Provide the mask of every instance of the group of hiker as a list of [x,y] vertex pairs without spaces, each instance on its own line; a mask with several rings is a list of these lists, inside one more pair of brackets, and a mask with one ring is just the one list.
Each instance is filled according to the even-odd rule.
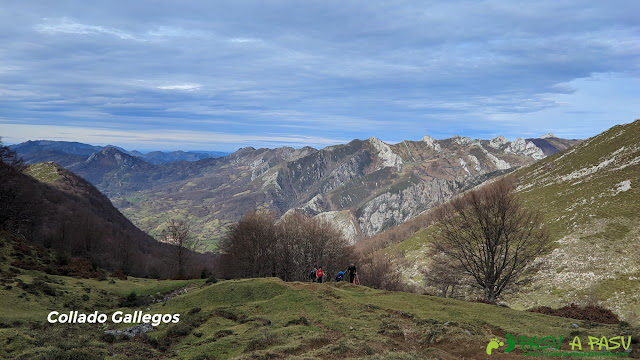
[[[319,283],[326,282],[328,277],[326,273],[321,266],[317,266],[310,270],[309,275],[309,281]],[[352,262],[346,271],[349,277],[349,283],[355,284],[360,282],[357,276],[357,271],[356,267]],[[335,277],[335,281],[338,282],[344,281],[345,271],[339,271]]]

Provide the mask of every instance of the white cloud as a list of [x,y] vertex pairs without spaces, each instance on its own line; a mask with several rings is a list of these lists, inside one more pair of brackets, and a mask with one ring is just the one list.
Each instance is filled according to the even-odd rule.
[[148,31],[146,34],[150,36],[162,38],[176,37],[189,38],[206,37],[209,35],[207,32],[195,30],[185,29],[181,27],[165,26],[159,26],[154,30]]
[[168,90],[191,91],[197,90],[203,86],[199,84],[175,84],[171,85],[158,86],[157,89]]
[[261,40],[253,38],[245,38],[239,37],[237,38],[231,38],[229,41],[233,43],[251,43],[260,42]]
[[250,145],[259,146],[326,146],[345,143],[346,139],[334,139],[312,136],[288,134],[241,134],[205,131],[192,131],[171,129],[135,131],[55,125],[32,125],[13,123],[5,119],[0,119],[0,123],[4,132],[3,141],[7,143],[17,143],[35,139],[43,139],[63,141],[79,141],[97,145],[113,144],[138,148],[175,149],[189,150],[197,148],[201,149],[222,150],[230,148]]
[[130,40],[145,41],[133,35],[118,29],[111,28],[100,26],[82,24],[74,21],[68,18],[63,18],[61,19],[44,19],[45,22],[36,26],[36,30],[43,33],[53,34],[58,33],[85,35],[91,34],[92,35],[102,34],[114,36],[126,40]]
[[109,127],[134,126],[139,129],[174,126],[197,131],[203,120],[218,124],[217,131],[236,133],[248,131],[258,134],[276,129],[309,136],[357,138],[418,139],[425,133],[444,138],[456,133],[478,138],[497,131],[511,137],[531,132],[556,132],[571,128],[575,137],[595,134],[613,122],[629,121],[637,117],[638,92],[632,86],[622,88],[597,82],[598,94],[585,100],[579,79],[613,70],[629,81],[639,78],[636,10],[640,3],[628,1],[624,6],[567,3],[519,4],[506,0],[425,3],[418,1],[387,4],[357,0],[337,7],[327,2],[309,2],[300,7],[285,2],[158,2],[150,12],[146,3],[117,0],[99,3],[72,1],[64,8],[52,2],[6,2],[0,12],[0,32],[8,36],[0,45],[0,106],[3,115],[24,122],[80,126],[109,121]]
[[22,70],[23,68],[19,66],[5,65],[0,65],[0,73],[7,73],[15,71]]

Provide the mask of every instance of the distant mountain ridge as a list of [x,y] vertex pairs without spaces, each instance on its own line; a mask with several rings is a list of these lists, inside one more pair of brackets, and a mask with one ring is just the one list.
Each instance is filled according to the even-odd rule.
[[33,163],[47,161],[53,161],[65,167],[83,161],[94,153],[106,148],[113,147],[124,153],[140,158],[152,164],[158,164],[177,161],[195,161],[210,158],[223,157],[230,153],[213,151],[173,151],[169,152],[155,151],[145,153],[135,150],[130,151],[122,148],[110,145],[103,146],[97,146],[76,142],[57,141],[45,140],[31,140],[22,143],[9,146],[12,150],[14,150],[28,163]]
[[113,147],[102,148],[82,161],[66,167],[88,180],[109,196],[117,207],[138,226],[156,236],[168,215],[191,221],[201,236],[212,245],[224,234],[226,225],[237,220],[249,210],[273,210],[278,216],[290,211],[300,211],[312,216],[319,216],[337,224],[352,241],[375,234],[389,227],[401,223],[467,189],[492,177],[531,163],[576,144],[579,140],[566,140],[548,136],[544,139],[518,139],[512,142],[502,137],[485,140],[456,136],[438,141],[426,135],[422,140],[388,144],[374,137],[319,149],[308,147],[297,149],[286,147],[271,149],[243,148],[223,158],[152,164]]

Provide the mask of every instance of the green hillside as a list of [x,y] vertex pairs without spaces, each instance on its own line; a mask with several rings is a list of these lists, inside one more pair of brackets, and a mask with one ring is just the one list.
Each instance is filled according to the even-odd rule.
[[[547,226],[555,243],[555,251],[544,257],[549,265],[538,274],[533,285],[524,292],[506,300],[509,305],[519,308],[527,308],[540,305],[558,307],[572,303],[589,303],[598,302],[615,311],[624,318],[636,319],[640,311],[640,222],[640,119],[630,124],[616,126],[563,152],[541,160],[514,173],[521,178],[517,194],[528,207],[538,209],[543,212]],[[426,253],[431,229],[427,228],[418,232],[409,238],[384,250],[389,253],[403,253],[410,266],[402,269],[408,281],[422,287],[419,268],[429,262]]]
[[[640,329],[633,323],[606,325],[515,310],[503,307],[400,292],[388,292],[345,283],[286,283],[274,278],[237,280],[162,280],[120,277],[101,273],[91,278],[53,275],[30,269],[29,254],[38,253],[39,262],[60,262],[53,251],[24,243],[19,235],[0,231],[0,359],[229,359],[332,359],[336,357],[378,359],[430,359],[485,358],[487,345],[494,337],[505,343],[507,334],[529,338],[550,336],[563,337],[561,350],[570,351],[569,340],[578,335],[586,341],[589,336],[637,336]],[[179,323],[160,324],[151,331],[131,337],[120,334],[107,334],[105,330],[124,330],[136,324],[115,324],[111,317],[117,310],[129,315],[139,310],[147,314],[180,314]],[[73,311],[90,314],[96,311],[109,317],[104,324],[48,324],[47,317],[52,310],[64,314]],[[492,357],[499,359],[514,359],[522,356],[522,349],[518,347],[509,355],[499,350]],[[87,273],[77,268],[79,275]],[[639,339],[633,337],[634,347]]]
[[[493,337],[505,341],[506,333],[527,337],[561,336],[567,340],[577,336],[596,336],[635,335],[639,329],[625,325],[603,325],[513,310],[501,307],[412,294],[380,291],[344,283],[334,284],[284,283],[277,279],[250,279],[234,281],[223,281],[213,285],[198,283],[189,292],[162,303],[136,308],[120,309],[126,313],[141,310],[149,314],[180,314],[180,323],[159,326],[153,331],[132,338],[104,335],[104,329],[125,328],[110,323],[76,325],[46,324],[48,309],[62,309],[63,305],[52,303],[45,307],[24,308],[21,314],[0,318],[0,357],[23,359],[96,359],[109,358],[116,359],[139,358],[223,359],[230,358],[272,359],[293,358],[303,359],[356,358],[383,359],[421,359],[484,358],[487,344]],[[55,278],[62,283],[52,286],[63,292],[84,293],[75,280]],[[154,287],[151,279],[116,282],[119,289],[128,281],[131,287]],[[493,357],[500,359],[519,358],[523,351],[517,347],[512,354],[496,353]],[[84,287],[93,289],[90,297],[100,297],[100,288],[90,281],[82,280]],[[0,299],[7,300],[9,291],[0,289]],[[568,341],[564,340],[562,350],[569,351]],[[101,311],[110,315],[115,309]]]
[[528,206],[538,208],[545,214],[546,223],[556,241],[556,250],[548,256],[549,268],[541,273],[534,285],[535,291],[528,297],[516,301],[528,306],[535,303],[553,305],[570,302],[586,298],[597,301],[627,317],[637,317],[640,311],[640,207],[640,119],[630,124],[616,126],[586,141],[563,153],[543,160],[518,172],[522,179],[519,188],[519,195]]

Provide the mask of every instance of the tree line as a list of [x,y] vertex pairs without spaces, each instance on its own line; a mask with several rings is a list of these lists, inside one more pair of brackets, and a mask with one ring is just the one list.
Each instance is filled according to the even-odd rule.
[[321,266],[329,276],[346,269],[353,258],[353,251],[340,231],[324,220],[308,217],[296,212],[288,213],[276,222],[273,212],[249,212],[237,223],[232,226],[220,245],[223,254],[221,258],[219,270],[222,276],[227,278],[278,277],[285,281],[307,281],[310,270],[316,266]]

